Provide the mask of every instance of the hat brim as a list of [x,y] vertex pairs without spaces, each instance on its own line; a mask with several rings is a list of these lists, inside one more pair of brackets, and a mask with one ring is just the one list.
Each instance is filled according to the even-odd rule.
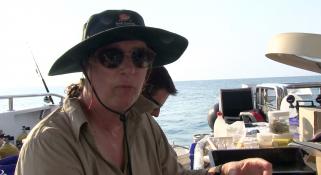
[[129,40],[141,40],[145,42],[152,50],[156,52],[156,56],[153,63],[153,67],[157,67],[171,63],[177,60],[183,53],[187,47],[188,43],[188,40],[182,36],[162,29],[150,27],[140,26],[125,26],[104,31],[84,40],[70,49],[66,52],[59,58],[55,62],[52,66],[49,72],[49,76],[71,73],[78,72],[82,72],[81,63],[84,59],[88,59],[89,55],[99,48],[105,45],[120,41]]

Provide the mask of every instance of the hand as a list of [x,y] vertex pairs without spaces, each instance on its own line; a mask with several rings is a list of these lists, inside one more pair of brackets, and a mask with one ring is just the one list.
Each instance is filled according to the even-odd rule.
[[[229,162],[224,164],[222,167],[221,175],[271,175],[272,173],[272,166],[270,163],[263,159],[259,158],[247,158],[249,159],[244,159],[240,161]],[[215,167],[208,169],[208,174],[214,174],[215,170]]]

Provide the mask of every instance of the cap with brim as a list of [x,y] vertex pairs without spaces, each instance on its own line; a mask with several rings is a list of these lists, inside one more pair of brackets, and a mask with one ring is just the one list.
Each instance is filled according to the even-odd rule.
[[127,10],[109,10],[92,16],[85,25],[83,41],[70,49],[59,58],[58,58],[49,71],[49,75],[58,75],[82,71],[81,62],[89,57],[94,51],[103,46],[116,42],[128,40],[141,40],[145,42],[149,48],[150,48],[157,54],[153,63],[153,67],[157,67],[171,63],[177,60],[184,52],[188,44],[187,39],[182,36],[162,29],[145,26],[143,19],[138,13]]

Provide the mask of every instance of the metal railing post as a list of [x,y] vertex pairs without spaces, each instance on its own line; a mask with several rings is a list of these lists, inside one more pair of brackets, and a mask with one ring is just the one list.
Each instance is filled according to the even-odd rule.
[[13,111],[13,97],[12,97],[8,98],[9,105],[8,103],[9,107],[9,111]]

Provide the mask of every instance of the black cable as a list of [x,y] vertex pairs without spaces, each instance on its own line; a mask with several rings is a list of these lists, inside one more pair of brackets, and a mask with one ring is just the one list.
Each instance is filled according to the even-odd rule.
[[122,116],[121,114],[120,119],[123,123],[124,131],[125,142],[128,155],[127,154],[128,158],[128,167],[129,175],[132,175],[131,160],[129,145],[127,137],[127,116],[123,115]]

